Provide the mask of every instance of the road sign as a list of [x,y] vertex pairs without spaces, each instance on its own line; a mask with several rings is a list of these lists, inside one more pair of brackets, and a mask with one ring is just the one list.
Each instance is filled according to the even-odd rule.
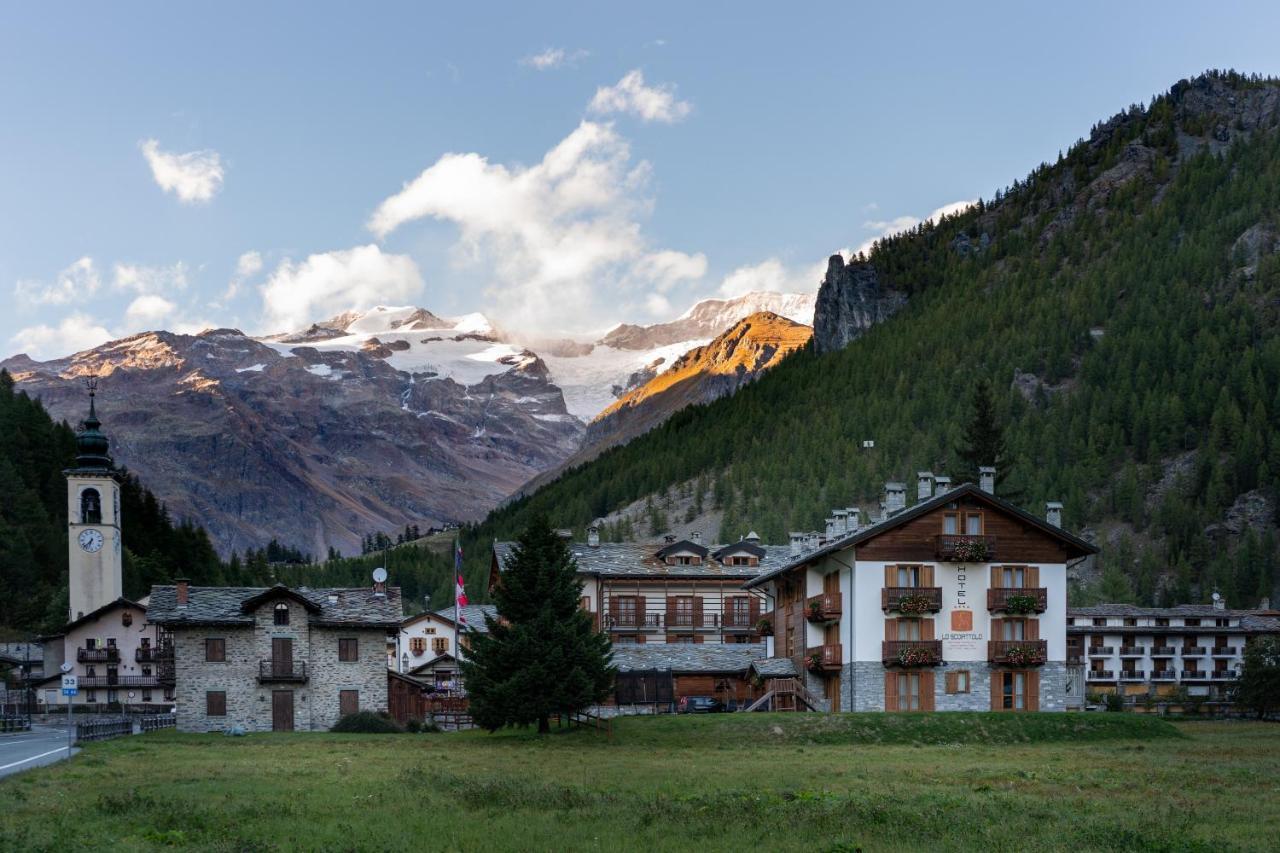
[[78,677],[73,674],[64,674],[61,678],[61,691],[64,696],[75,696],[78,692]]

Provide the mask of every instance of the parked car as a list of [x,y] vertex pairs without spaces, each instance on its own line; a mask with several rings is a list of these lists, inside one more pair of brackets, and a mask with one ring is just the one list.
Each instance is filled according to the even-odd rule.
[[724,712],[726,709],[723,703],[714,697],[706,696],[685,696],[680,699],[677,708],[677,713],[713,713]]

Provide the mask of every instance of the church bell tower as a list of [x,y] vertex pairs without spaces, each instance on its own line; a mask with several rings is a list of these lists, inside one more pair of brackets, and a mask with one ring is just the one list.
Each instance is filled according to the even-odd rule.
[[109,440],[100,430],[101,424],[96,415],[95,399],[97,387],[96,378],[87,381],[90,400],[89,413],[76,437],[77,452],[76,466],[65,471],[68,487],[69,557],[69,622],[122,597],[122,545],[120,527],[120,492],[118,476],[109,453]]

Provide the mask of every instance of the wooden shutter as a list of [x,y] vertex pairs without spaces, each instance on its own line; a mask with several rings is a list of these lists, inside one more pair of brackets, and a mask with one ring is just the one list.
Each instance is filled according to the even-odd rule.
[[935,711],[935,688],[936,684],[935,673],[930,670],[924,670],[919,673],[920,707],[921,711]]
[[839,570],[824,575],[823,580],[823,589],[824,593],[839,593]]
[[1000,588],[1003,586],[1002,579],[1003,566],[992,565],[990,568],[990,588]]
[[885,640],[890,642],[898,640],[898,624],[896,619],[886,619],[884,624],[885,626]]
[[945,672],[944,687],[946,694],[954,694],[958,692],[958,678],[957,673],[953,672]]
[[345,716],[357,713],[359,709],[359,702],[358,697],[360,693],[356,690],[340,690],[339,693],[340,711],[339,709],[340,716]]
[[206,716],[226,716],[226,695],[224,691],[210,691],[206,693]]
[[1003,710],[1002,705],[1002,671],[991,671],[990,675],[991,685],[991,710],[996,711]]
[[760,599],[752,594],[749,599],[749,618],[750,624],[753,628],[757,624],[760,618]]
[[1028,711],[1039,711],[1039,691],[1040,673],[1036,670],[1029,670],[1026,674],[1026,707]]
[[1040,586],[1039,575],[1039,566],[1029,566],[1024,568],[1024,586],[1030,588],[1037,588]]
[[615,596],[610,596],[609,601],[609,612],[611,624],[616,627],[619,624],[621,603],[619,597]]
[[887,671],[885,674],[885,711],[895,711],[899,709],[898,689],[897,671]]
[[922,618],[920,635],[921,641],[931,641],[935,639],[935,620],[932,618]]
[[897,565],[886,565],[884,569],[884,587],[895,587],[897,579]]
[[932,565],[925,565],[920,567],[920,586],[926,588],[935,586],[935,567]]
[[693,596],[693,627],[703,627],[703,598],[700,596]]
[[677,597],[669,595],[666,599],[666,626],[671,627],[676,624],[677,601]]
[[646,635],[640,633],[635,636],[635,643],[640,644],[644,644],[646,641]]
[[1039,640],[1039,620],[1035,618],[1025,618],[1024,639],[1030,641]]
[[1003,640],[1003,625],[1005,620],[1002,618],[992,618],[990,621],[990,639],[995,640]]

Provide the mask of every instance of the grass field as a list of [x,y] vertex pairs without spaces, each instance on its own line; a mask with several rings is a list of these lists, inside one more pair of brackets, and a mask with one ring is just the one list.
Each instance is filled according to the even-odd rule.
[[244,737],[158,733],[90,745],[74,760],[0,781],[0,850],[153,849],[176,847],[205,850],[829,850],[1263,850],[1280,845],[1280,725],[1216,722],[1170,724],[1133,715],[754,715],[623,720],[611,740],[590,730],[540,737],[524,732],[402,735],[267,734]]

